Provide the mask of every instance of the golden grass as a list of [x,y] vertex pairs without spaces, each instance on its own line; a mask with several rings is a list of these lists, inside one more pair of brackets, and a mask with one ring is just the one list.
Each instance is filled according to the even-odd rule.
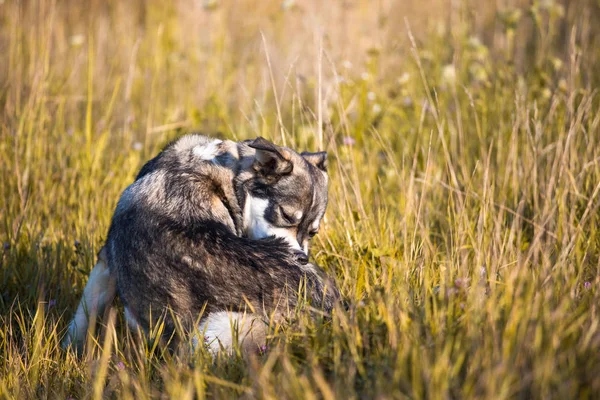
[[[4,0],[0,5],[0,241],[0,398],[162,397],[369,398],[590,398],[600,393],[600,213],[599,4],[593,1],[375,1],[138,1],[104,2]],[[237,139],[260,135],[300,149],[327,149],[330,154],[330,204],[325,225],[314,242],[314,257],[336,280],[352,307],[347,311],[337,310],[331,322],[313,321],[300,313],[296,324],[274,328],[269,351],[252,359],[164,353],[155,343],[134,341],[117,313],[80,359],[60,349],[60,342],[106,232],[116,201],[143,163],[170,139],[193,129]]]

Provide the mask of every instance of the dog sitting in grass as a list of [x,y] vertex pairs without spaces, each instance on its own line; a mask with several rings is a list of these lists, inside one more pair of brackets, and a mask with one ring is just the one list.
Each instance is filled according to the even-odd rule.
[[172,338],[179,320],[187,332],[195,332],[192,342],[200,335],[212,351],[231,350],[235,337],[245,352],[260,348],[265,343],[266,321],[284,318],[286,312],[299,304],[300,296],[308,298],[312,306],[329,313],[339,298],[338,289],[317,265],[308,262],[308,245],[311,237],[317,233],[327,205],[326,152],[300,154],[286,147],[281,147],[261,138],[244,142],[222,141],[199,135],[186,135],[168,145],[160,154],[143,166],[136,179],[122,194],[114,213],[106,242],[91,273],[76,313],[70,324],[63,346],[83,346],[90,319],[102,313],[117,293],[124,305],[125,317],[129,327],[147,332],[160,318],[164,323],[163,338]]

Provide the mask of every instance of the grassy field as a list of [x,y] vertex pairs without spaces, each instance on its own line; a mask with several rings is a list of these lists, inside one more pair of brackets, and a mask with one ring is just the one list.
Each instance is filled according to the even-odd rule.
[[[0,5],[0,243],[0,398],[231,398],[490,398],[600,398],[600,3],[596,1],[429,0],[275,1],[31,1],[1,0]],[[313,321],[300,311],[294,324],[273,327],[267,352],[252,358],[164,353],[151,342],[139,344],[125,328],[120,313],[106,322],[80,359],[60,349],[60,342],[104,239],[120,192],[131,182],[138,169],[169,140],[192,130],[234,139],[262,136],[298,149],[326,149],[330,156],[330,202],[327,218],[313,245],[313,259],[335,278],[351,308],[335,312],[331,321]]]

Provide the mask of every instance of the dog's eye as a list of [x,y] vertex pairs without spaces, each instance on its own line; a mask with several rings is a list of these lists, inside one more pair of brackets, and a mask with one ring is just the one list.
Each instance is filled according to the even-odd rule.
[[318,230],[313,230],[315,231],[311,231],[308,233],[311,238],[315,236],[318,232]]
[[290,224],[293,225],[297,223],[297,219],[295,216],[288,213],[281,207],[279,207],[280,213],[280,214],[285,221]]

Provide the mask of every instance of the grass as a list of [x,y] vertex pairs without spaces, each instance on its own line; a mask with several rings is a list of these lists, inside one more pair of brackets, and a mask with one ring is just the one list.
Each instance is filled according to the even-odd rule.
[[[594,398],[600,393],[600,54],[598,1],[398,2],[187,1],[77,2],[0,1],[0,237],[0,398],[204,398],[254,397],[279,398]],[[274,328],[268,352],[253,358],[164,353],[132,338],[118,313],[107,320],[80,359],[58,346],[105,236],[116,201],[141,166],[169,140],[192,129],[236,139],[263,136],[299,149],[330,151],[330,203],[326,221],[312,248],[315,261],[334,277],[351,306],[347,311],[337,310],[330,322],[312,321],[301,312],[295,324]]]

